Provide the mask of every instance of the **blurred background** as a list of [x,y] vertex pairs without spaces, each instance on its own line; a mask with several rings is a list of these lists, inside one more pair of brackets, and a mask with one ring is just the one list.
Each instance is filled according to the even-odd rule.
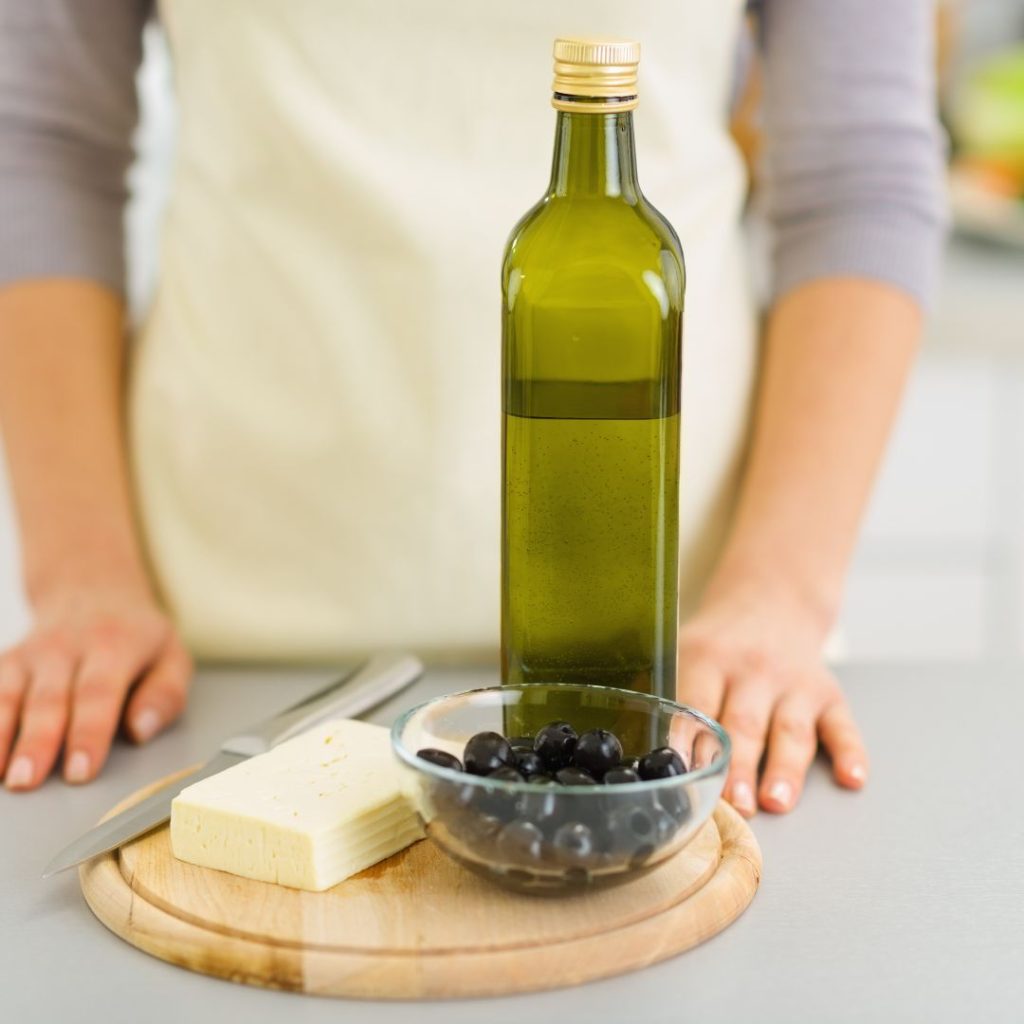
[[[939,300],[929,323],[927,337],[873,501],[850,577],[842,621],[847,656],[858,661],[1008,660],[1024,655],[1024,0],[948,0],[937,5],[939,103],[950,138],[950,191],[952,230]],[[159,29],[150,27],[139,83],[143,114],[137,136],[138,162],[132,173],[133,199],[127,224],[133,308],[144,309],[154,278],[155,244],[174,142],[174,112],[170,70]],[[6,481],[0,465],[0,648],[17,639],[29,618],[19,584],[17,538]],[[734,132],[751,165],[756,170],[758,74],[750,46],[738,61]]]

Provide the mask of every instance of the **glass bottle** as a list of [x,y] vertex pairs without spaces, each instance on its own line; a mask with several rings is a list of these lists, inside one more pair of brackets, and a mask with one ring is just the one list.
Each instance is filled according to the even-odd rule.
[[554,108],[558,111],[551,179],[547,192],[514,228],[504,254],[503,279],[502,677],[504,682],[583,682],[672,696],[675,682],[678,585],[678,508],[682,317],[685,277],[681,246],[669,222],[644,198],[637,181],[633,126],[639,44],[630,42],[559,38],[555,44]]

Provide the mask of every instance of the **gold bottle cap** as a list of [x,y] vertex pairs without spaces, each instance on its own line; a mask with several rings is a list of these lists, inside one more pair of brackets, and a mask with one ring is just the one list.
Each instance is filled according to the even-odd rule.
[[635,41],[595,37],[559,37],[554,44],[554,76],[552,105],[558,110],[581,112],[611,112],[634,109],[637,105],[637,70],[640,57],[640,44]]

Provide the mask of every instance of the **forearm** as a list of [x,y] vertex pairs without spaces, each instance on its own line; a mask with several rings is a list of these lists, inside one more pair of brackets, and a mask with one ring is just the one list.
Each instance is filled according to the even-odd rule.
[[119,585],[147,587],[133,513],[126,456],[123,408],[124,378],[123,310],[121,301],[111,290],[83,281],[50,279],[19,283],[0,290],[0,418],[21,533],[25,584],[31,600],[56,586],[101,583],[115,579]]
[[856,278],[828,278],[805,284],[783,295],[769,317],[750,451],[732,531],[708,591],[710,597],[740,580],[757,581],[771,591],[786,592],[806,606],[825,632],[838,609],[843,580],[866,503],[922,329],[919,307],[901,291],[883,284]]

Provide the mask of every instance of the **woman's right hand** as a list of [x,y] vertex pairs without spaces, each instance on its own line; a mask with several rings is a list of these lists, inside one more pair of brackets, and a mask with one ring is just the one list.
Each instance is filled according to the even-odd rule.
[[49,775],[64,744],[63,777],[70,783],[91,781],[102,769],[119,723],[123,720],[127,735],[136,743],[145,743],[178,717],[185,705],[193,670],[192,660],[170,620],[159,608],[149,590],[137,584],[112,584],[100,586],[59,588],[35,601],[36,622],[27,639],[0,655],[0,771],[9,790],[29,790],[38,787]]

